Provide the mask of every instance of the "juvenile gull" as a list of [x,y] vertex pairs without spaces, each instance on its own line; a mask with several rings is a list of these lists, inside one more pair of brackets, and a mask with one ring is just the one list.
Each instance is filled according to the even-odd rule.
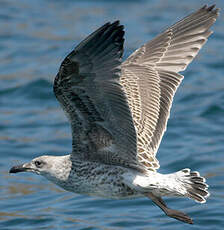
[[169,196],[188,197],[200,203],[204,203],[209,195],[208,186],[198,172],[185,169],[169,174],[161,174],[157,172],[159,165],[156,154],[166,128],[174,95],[183,78],[179,73],[184,70],[193,59],[212,33],[209,29],[216,20],[218,12],[214,5],[209,7],[205,6],[170,27],[151,41],[147,43],[133,53],[125,62],[121,63],[124,39],[124,28],[117,20],[113,23],[107,23],[94,32],[78,45],[63,61],[54,82],[54,92],[66,114],[71,124],[72,134],[72,153],[64,156],[42,156],[34,159],[30,162],[10,168],[10,173],[25,172],[31,172],[39,174],[68,191],[95,196],[119,199],[145,196],[149,198],[164,211],[166,215],[192,225],[192,219],[184,213],[167,207],[162,197]]

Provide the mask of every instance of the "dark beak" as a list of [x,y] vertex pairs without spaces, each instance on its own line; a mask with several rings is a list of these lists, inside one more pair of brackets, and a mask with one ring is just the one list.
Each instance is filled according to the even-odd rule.
[[10,169],[9,173],[12,173],[25,172],[31,168],[27,168],[26,165],[27,164],[23,164],[21,165],[14,166]]

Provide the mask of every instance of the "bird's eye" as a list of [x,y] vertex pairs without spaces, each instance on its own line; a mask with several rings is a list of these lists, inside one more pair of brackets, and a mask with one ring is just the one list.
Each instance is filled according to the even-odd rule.
[[43,162],[38,160],[37,160],[34,162],[36,167],[39,168],[41,168],[43,166]]

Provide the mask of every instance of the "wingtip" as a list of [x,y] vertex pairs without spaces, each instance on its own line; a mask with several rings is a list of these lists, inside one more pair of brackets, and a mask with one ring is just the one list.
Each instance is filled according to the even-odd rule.
[[114,21],[112,24],[111,22],[111,26],[114,26],[120,29],[120,30],[124,30],[124,24],[123,26],[120,22],[120,20],[118,20]]
[[206,4],[200,9],[203,10],[212,11],[216,5],[217,4],[212,4],[214,5],[209,6]]
[[211,6],[207,8],[207,11],[211,11],[215,8],[216,4],[215,4],[211,5]]
[[111,24],[113,25],[114,24],[118,26],[119,24],[120,26],[120,20],[116,20]]
[[201,8],[199,9],[202,10],[206,10],[208,12],[212,12],[218,15],[218,13],[220,10],[220,8],[215,8],[216,6],[216,4],[214,4],[210,6],[208,6],[207,4],[205,5]]
[[120,48],[118,49],[122,50],[121,55],[120,53],[120,58],[123,54],[123,45],[125,40],[124,37],[125,32],[124,29],[124,25],[122,25],[120,24],[120,20],[117,20],[111,23],[110,24],[110,28],[113,28],[114,32],[114,35],[116,34],[116,36],[114,36],[114,42],[115,41],[118,45],[119,43]]

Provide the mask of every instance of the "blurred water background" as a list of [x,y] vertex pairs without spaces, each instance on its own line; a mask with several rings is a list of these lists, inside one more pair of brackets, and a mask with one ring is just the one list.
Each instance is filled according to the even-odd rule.
[[166,217],[163,212],[148,199],[141,199],[117,201],[84,196],[70,193],[62,190],[41,177],[31,174],[23,174],[9,175],[8,170],[12,165],[28,161],[42,154],[62,155],[71,151],[71,137],[69,125],[53,94],[52,83],[61,62],[68,53],[87,35],[106,22],[118,19],[125,25],[126,36],[124,59],[145,42],[151,39],[168,26],[205,4],[215,4],[224,10],[224,1],[218,1],[140,0],[111,1],[63,0],[0,0],[0,157],[0,230],[72,229],[93,230],[100,229],[107,230],[130,229],[136,230],[183,229],[214,229],[219,230],[223,229],[224,223],[224,124],[224,34],[223,24],[224,18],[222,13],[213,27],[214,33],[194,61],[184,73],[185,78],[177,93],[166,133],[162,142],[158,155],[161,165],[160,172],[165,173],[173,172],[186,167],[200,171],[202,175],[206,177],[210,186],[211,196],[206,204],[201,205],[187,199],[181,199],[171,198],[167,200],[170,207],[187,212],[194,219],[195,224],[191,226]]

